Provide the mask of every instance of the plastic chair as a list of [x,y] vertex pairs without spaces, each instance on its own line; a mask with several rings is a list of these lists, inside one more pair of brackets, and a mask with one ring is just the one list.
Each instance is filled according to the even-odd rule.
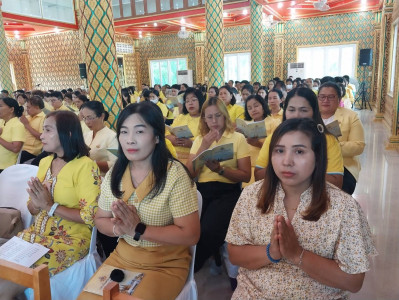
[[7,168],[0,174],[0,192],[2,196],[0,198],[0,207],[12,207],[18,209],[21,213],[24,228],[28,228],[32,222],[32,216],[29,211],[27,207],[27,203],[29,196],[26,190],[28,187],[28,182],[31,177],[35,177],[37,175],[38,167],[30,165],[18,164],[19,165],[14,165]]
[[[190,252],[192,256],[192,259],[190,265],[189,274],[186,282],[182,290],[178,296],[177,296],[176,300],[196,300],[198,299],[198,295],[197,286],[194,277],[194,265],[195,261],[196,245],[192,246],[190,246]],[[198,206],[198,210],[199,216],[201,216],[202,208],[202,197],[201,193],[197,190]]]
[[[92,233],[89,252],[87,256],[79,261],[74,263],[72,266],[50,278],[51,295],[53,295],[53,299],[58,300],[73,300],[77,298],[89,280],[94,274],[102,262],[96,248],[96,242],[97,230],[94,226]],[[33,290],[31,289],[25,290],[25,295],[28,300],[33,300]]]
[[33,288],[34,292],[34,296],[35,300],[51,300],[51,293],[50,288],[48,267],[44,264],[33,269],[26,267],[10,262],[4,260],[0,260],[0,278],[6,280],[14,282],[23,286]]

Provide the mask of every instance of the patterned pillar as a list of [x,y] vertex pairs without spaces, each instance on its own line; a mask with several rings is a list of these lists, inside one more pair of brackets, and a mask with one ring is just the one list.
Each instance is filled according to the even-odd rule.
[[207,0],[205,4],[206,16],[206,48],[207,68],[208,86],[222,86],[224,83],[224,47],[223,24],[223,0]]
[[373,103],[375,103],[377,99],[378,95],[378,78],[379,70],[378,70],[380,55],[380,49],[379,47],[381,39],[381,25],[382,13],[381,11],[374,13],[374,42],[373,47],[374,51],[374,55],[372,82],[372,89],[370,101]]
[[250,1],[251,12],[250,16],[251,42],[251,81],[263,83],[263,69],[264,55],[263,46],[264,32],[262,26],[262,5],[258,4],[255,0]]
[[195,46],[196,76],[196,83],[204,83],[205,79],[204,69],[204,65],[205,57],[204,59],[205,53],[205,32],[197,32],[195,33],[194,34]]
[[86,50],[85,58],[87,67],[87,77],[90,95],[90,99],[102,102],[110,115],[108,122],[111,128],[116,127],[116,121],[122,107],[120,91],[121,87],[118,78],[118,70],[112,8],[109,0],[80,0],[80,8],[81,16],[80,23],[83,33],[84,46]]
[[140,61],[141,60],[140,49],[140,40],[135,40],[134,49],[135,60],[135,64],[137,72],[136,83],[136,91],[142,90],[141,89],[141,84],[142,82],[141,73],[142,75]]
[[[0,11],[0,85],[1,89],[3,89],[8,90],[11,94],[14,89],[13,88],[11,73],[10,68],[9,58],[5,33],[3,22],[2,13],[1,8]],[[1,3],[0,1],[0,5],[1,7]]]
[[284,76],[284,38],[285,24],[283,23],[278,23],[275,28],[274,50],[274,77],[278,77],[283,80]]
[[384,0],[384,5],[382,19],[380,48],[379,52],[380,57],[378,69],[378,91],[376,101],[376,119],[383,119],[385,110],[385,98],[387,94],[388,83],[389,65],[389,59],[391,48],[391,32],[392,22],[393,0]]

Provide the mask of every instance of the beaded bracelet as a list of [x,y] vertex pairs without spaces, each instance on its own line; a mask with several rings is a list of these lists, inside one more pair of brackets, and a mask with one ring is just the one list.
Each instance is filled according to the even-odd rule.
[[281,258],[277,260],[273,259],[270,254],[270,249],[271,243],[269,243],[266,248],[266,251],[268,259],[273,263],[277,263],[281,261]]

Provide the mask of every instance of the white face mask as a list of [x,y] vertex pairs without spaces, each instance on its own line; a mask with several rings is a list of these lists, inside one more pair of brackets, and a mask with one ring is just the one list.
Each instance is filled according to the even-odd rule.
[[159,103],[158,102],[158,98],[154,99],[150,99],[151,102],[155,104]]
[[315,86],[317,87],[313,87],[313,90],[318,91],[319,87]]
[[293,86],[291,85],[286,85],[287,90],[288,89],[292,89]]

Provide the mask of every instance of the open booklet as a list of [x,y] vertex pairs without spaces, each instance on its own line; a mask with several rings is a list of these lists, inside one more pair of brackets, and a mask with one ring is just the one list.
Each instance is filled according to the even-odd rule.
[[39,244],[35,243],[34,244],[26,241],[18,237],[15,236],[0,247],[0,258],[5,260],[11,262],[27,267],[31,266],[49,251],[49,249]]
[[342,136],[342,134],[340,129],[338,120],[335,120],[332,122],[325,126],[331,134],[338,138],[338,137]]
[[113,148],[107,148],[107,150],[111,153],[116,156],[118,156],[118,149],[116,148],[117,149]]
[[263,138],[267,136],[265,124],[264,120],[260,121],[247,123],[247,122],[241,119],[236,119],[236,127],[248,138]]
[[[89,281],[86,285],[84,291],[96,294],[102,296],[104,287],[111,281],[110,276],[111,272],[116,268],[107,264],[103,264],[98,271]],[[122,282],[119,283],[119,288],[121,293],[125,293],[131,296],[135,289],[144,277],[143,273],[128,271],[130,270],[122,270],[124,274],[124,278]]]
[[234,150],[233,143],[228,143],[230,144],[224,144],[216,146],[210,149],[208,149],[199,154],[193,161],[193,165],[194,171],[198,170],[204,166],[207,161],[211,160],[224,161],[228,160],[233,159],[234,155]]
[[185,125],[173,127],[166,125],[166,127],[169,131],[170,133],[174,135],[178,138],[189,138],[193,137],[193,135],[191,131],[187,125]]

